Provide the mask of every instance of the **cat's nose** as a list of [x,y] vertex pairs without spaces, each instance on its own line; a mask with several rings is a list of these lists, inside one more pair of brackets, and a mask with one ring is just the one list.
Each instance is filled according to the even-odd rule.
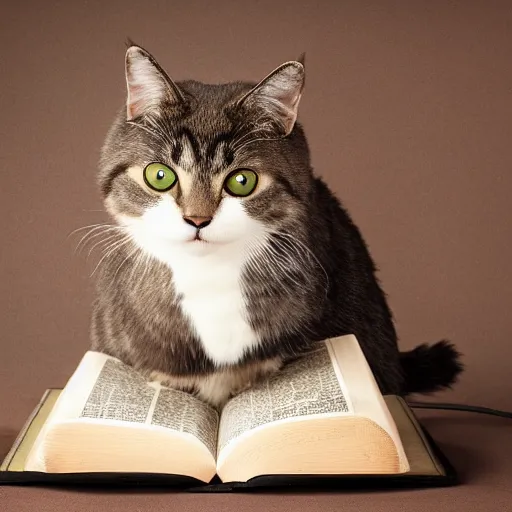
[[197,229],[201,229],[204,228],[210,224],[212,220],[212,217],[187,216],[184,216],[183,218],[185,222],[197,228]]

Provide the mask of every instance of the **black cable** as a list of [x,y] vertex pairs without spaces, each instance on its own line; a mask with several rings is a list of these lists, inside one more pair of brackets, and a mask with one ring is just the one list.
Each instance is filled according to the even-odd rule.
[[434,409],[449,410],[480,413],[483,414],[488,414],[506,418],[512,419],[512,412],[488,408],[486,407],[458,404],[448,403],[420,402],[410,401],[412,402],[407,402],[409,406],[413,408]]

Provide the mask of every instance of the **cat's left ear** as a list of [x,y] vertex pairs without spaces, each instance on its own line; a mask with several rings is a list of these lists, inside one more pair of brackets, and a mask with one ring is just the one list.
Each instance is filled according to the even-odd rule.
[[256,116],[256,125],[259,118],[262,123],[272,120],[280,135],[285,136],[291,132],[296,122],[299,104],[305,81],[305,71],[303,61],[305,57],[301,56],[302,62],[296,61],[286,62],[273,71],[238,101],[237,106],[255,110]]
[[185,102],[183,94],[175,83],[169,77],[150,53],[136,45],[132,45],[127,49],[125,61],[125,69],[127,88],[126,116],[128,121],[156,111],[164,104],[177,106]]

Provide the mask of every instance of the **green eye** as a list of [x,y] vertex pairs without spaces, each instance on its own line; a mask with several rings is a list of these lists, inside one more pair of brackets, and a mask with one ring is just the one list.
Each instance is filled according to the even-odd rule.
[[161,192],[169,190],[174,186],[177,181],[177,176],[175,172],[165,165],[160,163],[151,163],[146,166],[144,170],[144,180],[149,187],[157,191]]
[[224,185],[226,192],[234,196],[245,197],[251,194],[255,189],[258,182],[258,176],[254,171],[246,169],[241,170],[237,170],[231,173],[227,178]]

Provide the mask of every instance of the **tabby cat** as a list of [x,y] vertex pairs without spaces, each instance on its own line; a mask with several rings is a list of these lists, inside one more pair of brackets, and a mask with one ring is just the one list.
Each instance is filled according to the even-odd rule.
[[109,245],[99,269],[91,326],[92,348],[119,358],[151,378],[194,394],[213,405],[221,406],[228,398],[281,367],[325,338],[351,333],[356,334],[382,393],[430,392],[452,385],[462,368],[456,348],[445,340],[431,346],[421,345],[409,352],[399,352],[392,315],[375,274],[376,268],[358,228],[321,178],[313,175],[307,141],[296,115],[304,86],[305,70],[303,59],[282,64],[257,84],[242,82],[210,85],[194,81],[174,82],[147,50],[131,43],[126,54],[127,103],[118,114],[105,140],[100,163],[99,182],[106,209],[115,222],[108,232]]

